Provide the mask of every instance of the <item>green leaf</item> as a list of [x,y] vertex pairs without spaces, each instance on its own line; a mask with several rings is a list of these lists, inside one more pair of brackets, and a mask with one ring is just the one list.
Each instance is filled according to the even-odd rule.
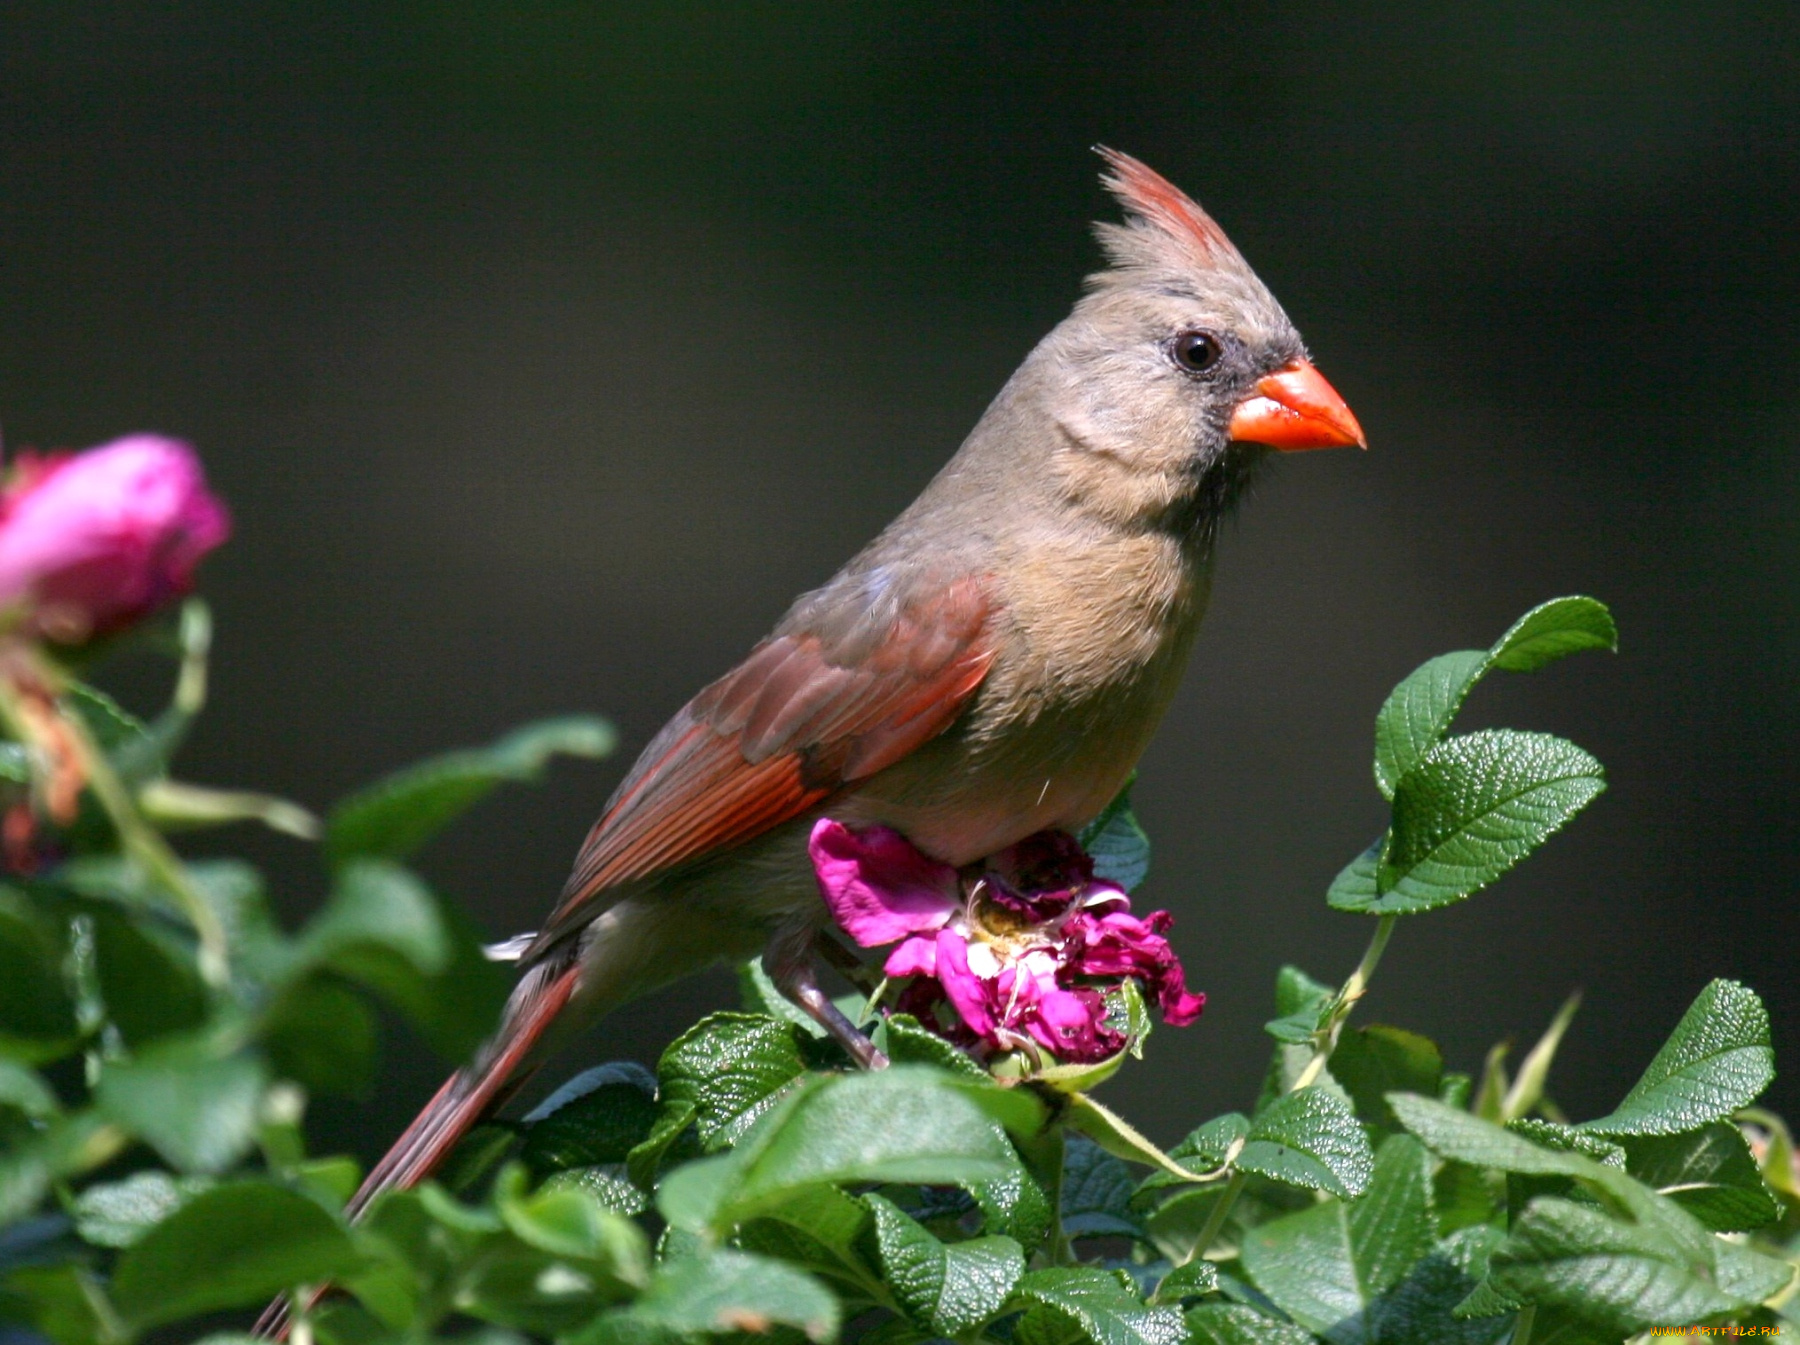
[[1314,980],[1300,969],[1291,965],[1284,965],[1278,973],[1276,995],[1278,1017],[1265,1024],[1265,1030],[1278,1041],[1293,1044],[1310,1044],[1321,1023],[1323,1016],[1336,996],[1332,988]]
[[191,954],[166,933],[114,910],[96,910],[90,917],[93,922],[95,965],[108,1016],[128,1045],[137,1048],[163,1035],[195,1029],[204,1022],[207,1010],[206,996]]
[[677,1039],[663,1053],[658,1068],[665,1110],[691,1103],[702,1148],[709,1153],[732,1145],[786,1088],[805,1073],[807,1063],[802,1047],[803,1034],[792,1024],[759,1015],[725,1012],[710,1015]]
[[883,1275],[896,1300],[916,1325],[942,1337],[954,1337],[978,1328],[999,1314],[1025,1270],[1025,1259],[1019,1244],[1006,1237],[982,1237],[947,1245],[887,1199],[871,1193],[861,1198],[873,1217],[875,1243]]
[[1335,908],[1381,914],[1425,911],[1461,900],[1500,877],[1556,831],[1605,788],[1599,762],[1579,747],[1551,735],[1502,730],[1488,730],[1444,740],[1398,783],[1394,799],[1393,823],[1374,873],[1374,894],[1364,887],[1366,860],[1355,861],[1336,881],[1328,898]]
[[1488,651],[1464,650],[1437,656],[1424,663],[1397,686],[1377,714],[1375,738],[1375,780],[1383,796],[1392,799],[1398,781],[1417,765],[1442,738],[1468,693],[1490,667]]
[[218,1058],[199,1045],[183,1041],[160,1044],[131,1060],[111,1061],[103,1067],[95,1092],[98,1108],[106,1117],[145,1140],[171,1165],[188,1172],[215,1173],[230,1167],[250,1149],[255,1139],[259,1105],[267,1074],[260,1058],[242,1052]]
[[1253,1120],[1247,1141],[1237,1158],[1237,1167],[1295,1186],[1324,1190],[1347,1199],[1361,1194],[1371,1178],[1373,1157],[1367,1136],[1343,1099],[1322,1087],[1314,1086],[1284,1095]]
[[298,941],[298,965],[327,968],[376,990],[408,1016],[433,1048],[450,1059],[462,1059],[491,1034],[512,984],[511,970],[487,960],[472,929],[458,910],[438,899],[417,877],[398,865],[376,860],[358,860],[341,868],[329,904],[306,928]]
[[1263,1224],[1246,1233],[1239,1252],[1244,1267],[1259,1288],[1292,1319],[1314,1331],[1345,1335],[1345,1324],[1359,1321],[1377,1298],[1395,1285],[1434,1245],[1435,1224],[1430,1207],[1430,1177],[1426,1150],[1411,1136],[1395,1135],[1383,1141],[1365,1197],[1352,1202],[1328,1201]]
[[503,1172],[496,1183],[496,1207],[507,1229],[520,1241],[539,1250],[599,1272],[621,1284],[643,1286],[649,1278],[649,1244],[643,1232],[630,1219],[605,1208],[590,1192],[577,1185],[547,1186],[531,1193],[525,1192],[518,1167]]
[[1363,1318],[1371,1345],[1495,1345],[1496,1322],[1457,1318],[1454,1309],[1479,1290],[1493,1246],[1501,1239],[1497,1230],[1471,1227],[1446,1240],[1416,1262],[1401,1280],[1368,1307]]
[[1064,1116],[1067,1125],[1087,1137],[1108,1153],[1123,1159],[1148,1165],[1179,1180],[1193,1181],[1198,1175],[1181,1166],[1121,1117],[1086,1095],[1076,1095],[1071,1099]]
[[1179,1305],[1188,1299],[1200,1297],[1218,1290],[1220,1281],[1217,1267],[1210,1261],[1194,1259],[1175,1266],[1161,1279],[1151,1300],[1154,1305]]
[[742,1164],[726,1215],[734,1221],[757,1209],[778,1203],[787,1192],[817,1183],[886,1182],[956,1185],[1002,1179],[1018,1166],[1018,1158],[992,1116],[968,1090],[941,1072],[922,1066],[893,1066],[883,1071],[815,1078],[736,1155]]
[[887,1298],[879,1275],[864,1252],[873,1218],[862,1203],[832,1186],[815,1186],[800,1191],[740,1226],[735,1241],[743,1250],[785,1261],[835,1282],[850,1297],[877,1303]]
[[545,1190],[578,1189],[609,1212],[630,1216],[641,1214],[650,1208],[649,1196],[623,1174],[623,1164],[597,1164],[584,1167],[565,1168],[552,1173],[544,1182]]
[[658,1115],[655,1077],[637,1062],[623,1061],[596,1066],[571,1079],[525,1117],[525,1138],[518,1157],[539,1178],[553,1171],[625,1161],[633,1149],[649,1137]]
[[275,1294],[303,1284],[319,1284],[355,1269],[360,1259],[347,1230],[309,1198],[264,1181],[240,1181],[217,1187],[194,1197],[122,1255],[112,1287],[119,1311],[139,1329],[228,1308],[257,1306]]
[[635,1345],[657,1337],[645,1331],[683,1335],[737,1333],[766,1334],[775,1326],[793,1327],[815,1343],[835,1338],[841,1317],[837,1299],[811,1276],[771,1259],[733,1250],[709,1250],[662,1265],[644,1296],[628,1308],[603,1315],[591,1327],[565,1338],[567,1345]]
[[1187,1166],[1203,1170],[1217,1167],[1226,1162],[1233,1145],[1249,1137],[1250,1121],[1240,1113],[1231,1112],[1212,1119],[1194,1130],[1170,1151],[1170,1156]]
[[1185,1323],[1179,1311],[1168,1307],[1147,1307],[1116,1272],[1085,1266],[1037,1270],[1024,1275],[1014,1292],[1012,1306],[1028,1309],[1013,1338],[1025,1344],[1066,1339],[1071,1329],[1098,1345],[1175,1345],[1185,1339]]
[[1100,814],[1078,834],[1078,842],[1094,861],[1096,878],[1117,884],[1128,892],[1134,891],[1147,878],[1151,860],[1151,848],[1149,838],[1132,810],[1130,796],[1134,776]]
[[90,1244],[112,1248],[126,1248],[140,1240],[148,1231],[194,1197],[212,1187],[212,1181],[202,1178],[176,1178],[158,1170],[145,1170],[120,1181],[90,1186],[75,1199],[71,1211],[78,1234]]
[[1491,649],[1492,666],[1513,672],[1531,672],[1571,653],[1587,650],[1617,650],[1618,636],[1615,624],[1606,605],[1582,595],[1552,599],[1524,615]]
[[1581,1129],[1605,1136],[1677,1134],[1719,1119],[1753,1100],[1771,1081],[1774,1071],[1767,1012],[1755,993],[1735,981],[1715,980],[1701,992],[1632,1090],[1610,1115],[1581,1124]]
[[1062,1182],[1062,1224],[1068,1236],[1114,1236],[1143,1237],[1143,1222],[1130,1205],[1137,1183],[1123,1162],[1083,1135],[1071,1135],[1067,1142]]
[[1490,1279],[1496,1290],[1517,1300],[1556,1307],[1622,1336],[1657,1326],[1680,1326],[1745,1310],[1786,1285],[1793,1271],[1786,1264],[1704,1236],[1700,1241],[1734,1259],[1739,1252],[1755,1260],[1724,1266],[1666,1223],[1621,1221],[1590,1205],[1542,1196],[1532,1202],[1491,1259]]
[[1706,1227],[1719,1232],[1740,1232],[1762,1227],[1779,1219],[1783,1208],[1765,1182],[1741,1131],[1734,1125],[1717,1121],[1685,1135],[1622,1138],[1628,1171],[1688,1211]]
[[1385,1098],[1386,1093],[1397,1091],[1436,1095],[1441,1085],[1443,1061],[1438,1047],[1430,1039],[1403,1029],[1382,1025],[1345,1029],[1329,1060],[1331,1072],[1350,1096],[1358,1118],[1368,1124],[1394,1130],[1399,1124]]
[[660,1112],[648,1136],[627,1154],[626,1165],[630,1179],[642,1189],[649,1190],[655,1186],[657,1174],[665,1158],[687,1137],[688,1143],[694,1143],[693,1130],[696,1109],[692,1101],[666,1107]]
[[61,971],[65,950],[59,929],[43,918],[15,891],[0,888],[0,1054],[32,1065],[53,1060],[73,1049],[79,1036],[74,1007]]
[[55,1115],[60,1108],[55,1095],[38,1074],[28,1067],[0,1057],[0,1107],[12,1107],[32,1119],[43,1119]]
[[326,850],[334,865],[358,856],[403,859],[504,782],[535,782],[554,754],[600,759],[612,751],[617,737],[608,722],[591,716],[573,716],[531,724],[509,733],[488,747],[450,752],[397,772],[340,802],[333,810],[327,824]]
[[895,1013],[882,1018],[875,1028],[874,1043],[895,1063],[915,1063],[933,1065],[954,1074],[985,1082],[990,1077],[969,1055],[941,1037],[927,1030],[911,1015]]
[[1232,1303],[1205,1303],[1189,1309],[1186,1316],[1190,1345],[1317,1345],[1315,1337],[1303,1328],[1268,1316],[1247,1305]]
[[1383,795],[1392,799],[1399,781],[1419,764],[1444,735],[1469,692],[1486,673],[1495,668],[1518,672],[1531,672],[1560,657],[1585,649],[1617,649],[1617,631],[1605,606],[1584,596],[1554,599],[1528,612],[1488,651],[1460,651],[1431,659],[1397,685],[1378,714],[1376,728],[1375,778]]
[[359,1097],[365,1094],[372,1080],[378,1048],[377,1024],[371,1008],[359,994],[331,979],[312,976],[289,988],[270,1009],[263,1025],[263,1042],[277,1075],[298,1081],[312,1093]]
[[1495,1168],[1504,1172],[1548,1176],[1568,1176],[1596,1182],[1609,1189],[1618,1190],[1614,1177],[1624,1179],[1623,1172],[1613,1171],[1580,1153],[1544,1148],[1507,1129],[1430,1098],[1400,1093],[1388,1095],[1388,1103],[1406,1129],[1442,1157],[1479,1167]]

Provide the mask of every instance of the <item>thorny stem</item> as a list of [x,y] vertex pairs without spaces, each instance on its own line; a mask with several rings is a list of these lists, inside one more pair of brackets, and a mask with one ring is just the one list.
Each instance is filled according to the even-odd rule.
[[[1397,917],[1389,914],[1382,916],[1359,963],[1331,1002],[1325,1020],[1313,1037],[1313,1053],[1286,1092],[1296,1092],[1315,1083],[1336,1046],[1343,1026],[1356,1004],[1364,995],[1391,936]],[[1188,1259],[1203,1257],[1222,1229],[1246,1181],[1246,1175],[1240,1171],[1234,1174],[1211,1212]],[[1526,1337],[1517,1337],[1512,1345],[1525,1345]],[[1524,1327],[1528,1337],[1530,1322],[1524,1319]]]

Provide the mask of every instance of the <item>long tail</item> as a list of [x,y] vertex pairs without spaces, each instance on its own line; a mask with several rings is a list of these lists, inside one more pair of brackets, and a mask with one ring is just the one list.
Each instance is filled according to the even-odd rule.
[[[569,940],[566,953],[531,968],[510,997],[500,1027],[473,1063],[452,1075],[368,1175],[346,1206],[346,1215],[357,1219],[379,1195],[391,1189],[408,1189],[429,1177],[470,1129],[501,1106],[534,1073],[533,1049],[575,992],[581,969],[574,940]],[[257,1336],[285,1341],[289,1304],[278,1299],[265,1310],[255,1327]]]

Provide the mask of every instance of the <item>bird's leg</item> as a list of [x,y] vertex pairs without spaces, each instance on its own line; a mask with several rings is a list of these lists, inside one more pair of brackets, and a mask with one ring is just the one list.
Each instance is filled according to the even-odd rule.
[[815,948],[819,955],[854,986],[871,994],[880,986],[883,978],[828,932],[821,931],[816,937]]
[[823,1028],[855,1060],[865,1068],[885,1068],[890,1061],[833,1003],[817,984],[817,975],[812,956],[814,948],[825,942],[811,925],[794,925],[778,930],[771,938],[763,955],[764,966],[776,988]]

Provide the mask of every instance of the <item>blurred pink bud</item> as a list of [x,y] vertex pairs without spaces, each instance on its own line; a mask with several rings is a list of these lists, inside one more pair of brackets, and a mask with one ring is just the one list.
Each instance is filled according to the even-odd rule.
[[224,505],[208,490],[199,460],[187,443],[152,435],[133,435],[77,455],[21,459],[0,501],[0,608],[24,607],[29,631],[58,642],[73,643],[121,629],[190,589],[197,562],[228,537],[232,526]]

